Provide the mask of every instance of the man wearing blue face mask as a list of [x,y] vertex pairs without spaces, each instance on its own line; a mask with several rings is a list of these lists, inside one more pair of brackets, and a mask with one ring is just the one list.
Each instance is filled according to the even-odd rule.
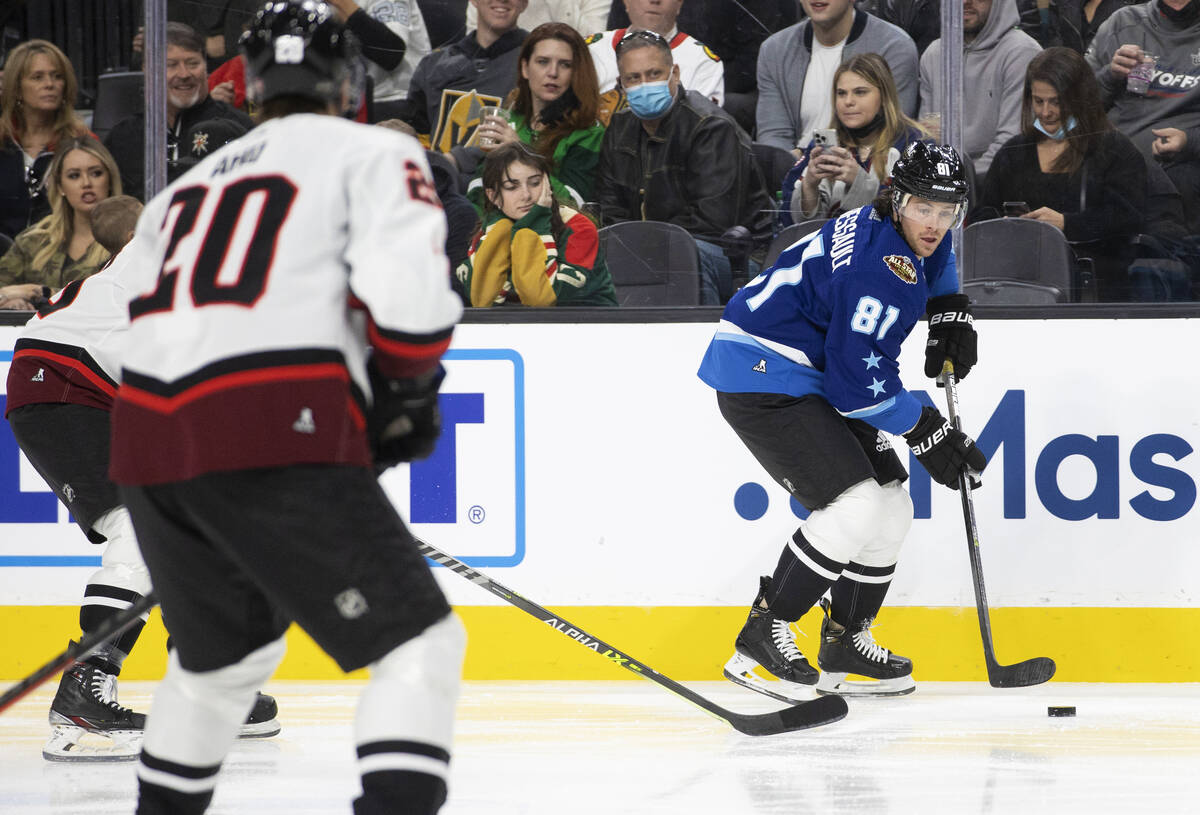
[[773,206],[753,155],[750,139],[732,117],[702,94],[684,89],[667,40],[654,32],[641,30],[629,33],[617,46],[618,77],[629,107],[613,115],[602,144],[596,192],[604,225],[633,220],[669,222],[685,228],[696,241],[701,261],[701,304],[723,304],[733,293],[731,264],[722,247],[732,247],[726,233],[741,226],[753,242],[765,242],[770,234]]

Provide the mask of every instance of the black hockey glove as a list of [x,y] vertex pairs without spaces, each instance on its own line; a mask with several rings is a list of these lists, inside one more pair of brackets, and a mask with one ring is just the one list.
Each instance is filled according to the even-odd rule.
[[[988,462],[971,438],[952,427],[936,408],[925,406],[915,427],[904,436],[912,451],[934,480],[943,485],[958,490],[958,476],[965,470],[969,473],[980,473]],[[982,485],[973,478],[972,488]]]
[[446,372],[440,365],[435,371],[417,378],[392,379],[384,376],[378,371],[373,360],[368,360],[367,369],[373,394],[373,403],[367,418],[367,431],[377,473],[397,464],[426,458],[433,452],[441,432],[438,391]]
[[941,374],[945,360],[949,359],[953,364],[956,381],[964,380],[977,361],[977,336],[973,326],[973,317],[970,310],[968,297],[964,294],[949,294],[928,299],[926,310],[929,325],[924,372],[927,377],[936,378]]

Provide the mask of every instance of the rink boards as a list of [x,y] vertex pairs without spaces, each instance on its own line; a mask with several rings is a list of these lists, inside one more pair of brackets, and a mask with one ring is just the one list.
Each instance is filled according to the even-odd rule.
[[[438,576],[471,635],[465,676],[474,679],[618,678],[626,675],[552,629],[581,627],[678,679],[717,679],[762,573],[769,573],[803,511],[769,480],[718,415],[712,392],[694,376],[712,324],[463,325],[447,357],[443,439],[431,460],[391,471],[383,483],[419,535],[557,613],[570,624],[539,622],[441,568]],[[998,656],[1003,663],[1041,654],[1057,659],[1060,679],[1072,681],[1193,681],[1200,670],[1200,555],[1197,550],[1197,381],[1177,351],[1196,345],[1192,320],[981,321],[981,364],[960,387],[962,421],[992,460],[975,502]],[[15,447],[6,423],[0,427],[0,677],[22,676],[56,651],[76,632],[77,602],[99,558]],[[909,484],[917,514],[877,634],[879,641],[914,659],[918,680],[964,680],[984,677],[958,494],[931,484],[918,465]],[[338,671],[302,634],[294,632],[280,678],[333,679]],[[921,374],[924,331],[918,327],[901,362],[905,382],[944,409],[944,396]],[[132,656],[123,675],[137,679],[161,675],[163,648],[146,641]],[[0,374],[6,375],[17,328],[0,328]],[[802,620],[801,648],[816,653],[816,613]],[[165,638],[155,616],[146,638]]]

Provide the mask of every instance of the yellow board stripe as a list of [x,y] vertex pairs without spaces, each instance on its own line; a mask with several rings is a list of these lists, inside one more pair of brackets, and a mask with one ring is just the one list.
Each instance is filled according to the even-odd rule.
[[[1192,682],[1200,672],[1200,650],[1196,633],[1200,628],[1200,608],[1001,608],[991,610],[997,659],[1006,665],[1035,656],[1048,656],[1059,664],[1055,680],[1079,682]],[[717,680],[745,616],[744,607],[588,607],[555,608],[564,618],[676,680]],[[458,606],[470,638],[463,678],[474,680],[635,679],[631,673],[614,666],[516,608],[505,606]],[[873,629],[879,643],[913,659],[916,679],[931,681],[985,681],[975,608],[897,607],[885,609]],[[0,676],[10,681],[24,677],[66,647],[68,638],[77,636],[78,608],[66,606],[0,606],[0,629],[5,632],[5,648],[0,651]],[[331,680],[345,676],[304,633],[293,627],[288,636],[289,650],[275,678],[293,680]],[[165,634],[156,610],[122,673],[122,680],[160,679],[165,666]],[[819,645],[820,614],[812,611],[802,622],[798,645],[814,663]]]

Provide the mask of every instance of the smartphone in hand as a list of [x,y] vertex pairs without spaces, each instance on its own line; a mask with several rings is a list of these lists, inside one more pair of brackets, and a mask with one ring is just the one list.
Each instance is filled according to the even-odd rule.
[[834,147],[838,146],[838,139],[836,129],[829,128],[814,130],[813,137],[814,145],[826,148]]
[[1003,203],[1004,215],[1007,217],[1019,217],[1031,211],[1029,205],[1023,201],[1006,201]]

